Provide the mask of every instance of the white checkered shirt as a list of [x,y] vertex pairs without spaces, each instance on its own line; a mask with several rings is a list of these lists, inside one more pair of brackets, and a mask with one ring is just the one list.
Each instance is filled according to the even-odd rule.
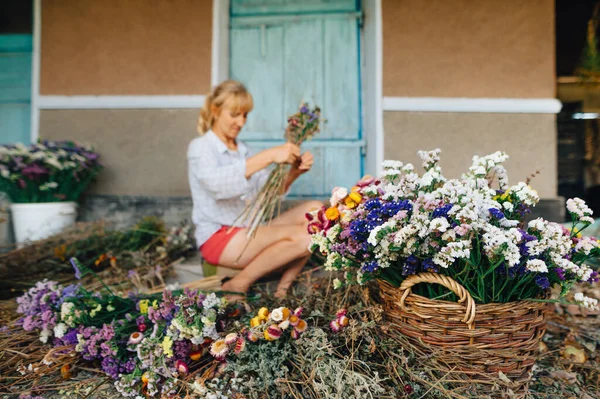
[[264,169],[252,175],[248,180],[245,176],[246,166],[246,159],[252,155],[250,149],[242,142],[238,140],[238,151],[232,151],[210,130],[205,135],[192,140],[188,147],[188,176],[193,202],[192,219],[195,225],[195,235],[197,246],[201,246],[218,230],[223,226],[231,226],[244,209],[246,202],[253,198],[264,184],[269,174],[269,168]]

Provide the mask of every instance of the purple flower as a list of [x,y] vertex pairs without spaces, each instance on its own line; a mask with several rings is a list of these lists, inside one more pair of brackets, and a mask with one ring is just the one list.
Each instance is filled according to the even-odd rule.
[[49,173],[48,169],[45,168],[38,165],[33,164],[28,166],[23,169],[22,170],[22,174],[26,177],[31,180],[33,180]]
[[558,266],[555,270],[558,277],[561,281],[564,281],[566,277],[565,278],[565,273],[563,269],[559,267]]
[[82,266],[76,258],[72,258],[71,257],[70,262],[74,269],[76,279],[80,279],[82,278],[82,274],[80,269],[79,266]]

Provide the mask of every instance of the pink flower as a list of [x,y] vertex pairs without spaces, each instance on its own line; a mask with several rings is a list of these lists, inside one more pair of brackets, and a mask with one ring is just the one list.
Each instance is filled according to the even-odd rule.
[[177,360],[175,364],[175,367],[177,371],[180,375],[187,375],[189,371],[189,368],[185,362],[181,360]]
[[336,316],[338,318],[342,316],[345,316],[347,313],[347,309],[343,308],[342,308],[337,311]]
[[333,332],[337,333],[341,331],[342,328],[339,323],[338,320],[334,320],[330,322],[330,328],[331,328]]
[[237,340],[238,338],[238,334],[236,333],[229,333],[225,338],[225,343],[228,345],[234,344]]
[[349,319],[344,315],[338,317],[337,322],[338,320],[338,324],[342,327],[346,327],[349,323]]
[[136,345],[140,343],[143,339],[144,337],[142,333],[138,332],[135,332],[131,334],[128,341],[129,344]]
[[240,353],[245,349],[246,342],[243,337],[239,337],[236,341],[234,349],[234,352],[236,355]]
[[370,185],[375,182],[375,178],[369,175],[366,175],[358,181],[356,185],[359,187],[365,187]]

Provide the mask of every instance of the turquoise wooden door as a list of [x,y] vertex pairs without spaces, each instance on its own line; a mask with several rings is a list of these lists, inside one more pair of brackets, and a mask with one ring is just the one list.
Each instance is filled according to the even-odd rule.
[[17,35],[0,35],[0,144],[13,144],[18,142],[27,143],[31,142],[30,125],[31,95],[31,68],[32,46],[32,36],[27,34]]
[[230,47],[230,77],[245,83],[255,99],[255,106],[241,137],[258,150],[281,144],[288,116],[296,111],[301,101],[321,106],[323,117],[328,120],[315,140],[303,144],[303,150],[309,150],[315,154],[315,165],[312,171],[299,179],[292,189],[291,195],[297,197],[327,197],[334,186],[352,186],[363,174],[364,141],[362,137],[360,71],[360,8],[356,0],[308,0],[302,1],[280,0],[233,0],[231,4]]

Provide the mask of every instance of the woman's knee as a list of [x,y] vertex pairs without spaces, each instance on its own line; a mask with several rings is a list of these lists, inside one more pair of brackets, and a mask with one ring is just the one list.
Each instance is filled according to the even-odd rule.
[[310,235],[304,226],[300,226],[294,230],[293,240],[297,249],[302,255],[306,255],[310,253],[309,248],[311,240],[311,236]]

